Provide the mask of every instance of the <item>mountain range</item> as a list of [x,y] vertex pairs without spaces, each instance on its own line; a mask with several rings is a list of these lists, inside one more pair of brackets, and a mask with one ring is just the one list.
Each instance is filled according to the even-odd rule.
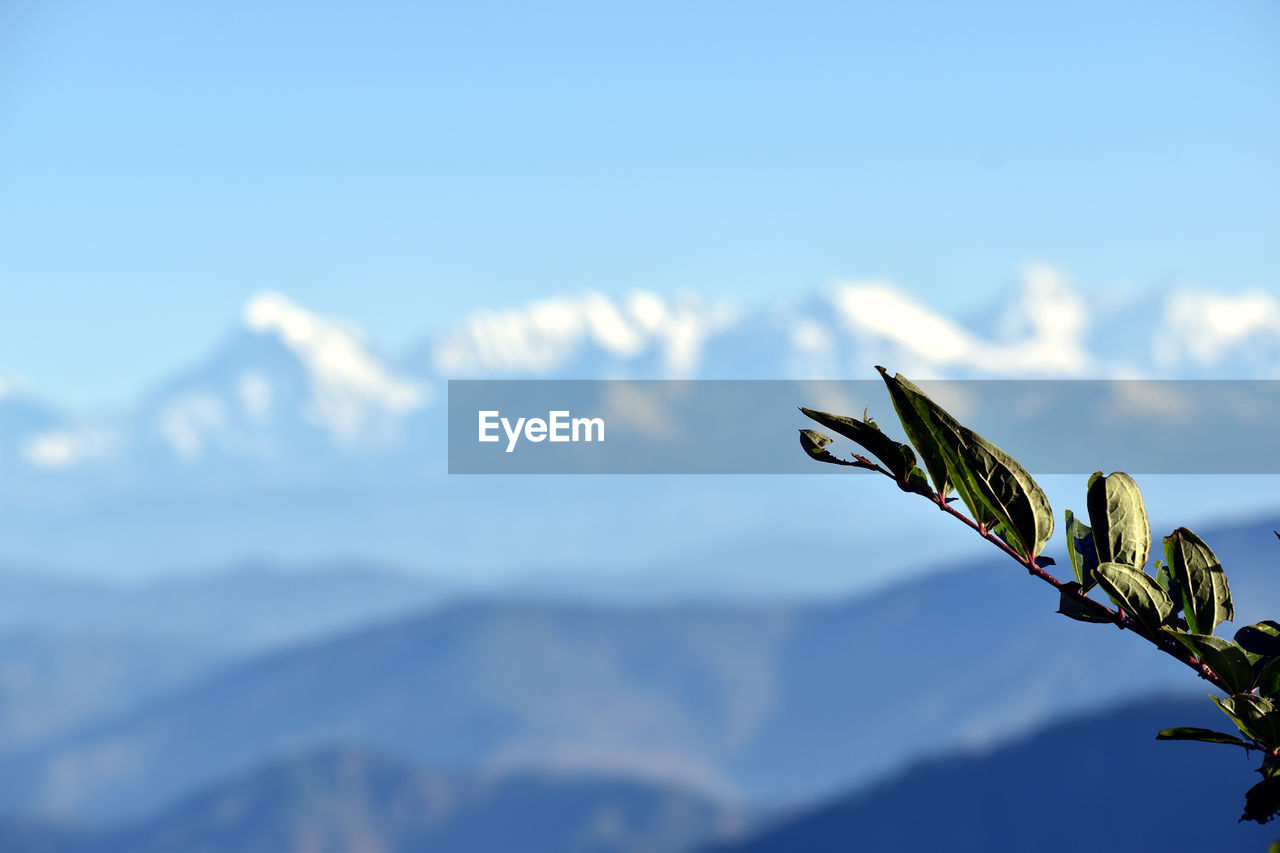
[[130,583],[107,578],[91,579],[17,571],[0,572],[0,754],[46,738],[99,716],[135,707],[213,671],[266,652],[425,609],[470,591],[420,573],[407,574],[349,561],[302,568],[260,564],[229,567],[218,571]]
[[103,823],[0,817],[0,848],[13,853],[178,853],[256,853],[260,851],[360,851],[366,853],[482,853],[517,849],[534,853],[781,853],[785,851],[930,851],[938,849],[998,853],[1035,849],[1058,853],[1106,853],[1143,850],[1261,851],[1274,835],[1272,827],[1237,822],[1245,790],[1254,780],[1249,759],[1233,749],[1201,744],[1156,742],[1152,733],[1175,723],[1222,727],[1218,713],[1202,696],[1147,698],[1053,723],[999,745],[947,751],[888,773],[851,792],[789,810],[747,810],[671,785],[619,777],[559,772],[476,774],[427,772],[403,760],[355,745],[332,744],[274,757],[239,773],[222,777],[141,818]]
[[[644,292],[615,297],[592,293],[543,299],[510,309],[480,311],[395,356],[345,320],[320,316],[274,292],[249,298],[237,325],[202,363],[182,368],[137,400],[123,400],[108,413],[63,412],[43,402],[38,390],[11,383],[0,388],[0,556],[11,563],[127,576],[199,569],[256,558],[305,563],[346,557],[487,579],[549,569],[635,571],[741,545],[744,530],[757,537],[743,556],[821,537],[787,512],[797,501],[834,498],[894,529],[878,500],[821,478],[774,478],[760,482],[707,477],[669,482],[639,478],[601,482],[547,478],[495,480],[446,476],[445,385],[450,378],[875,378],[871,366],[881,362],[914,377],[1276,377],[1280,372],[1280,300],[1264,292],[1214,293],[1179,287],[1130,300],[1086,299],[1052,268],[1032,267],[1003,302],[975,319],[941,316],[889,282],[842,282],[805,298],[749,307],[687,294],[666,297]],[[742,565],[744,584],[787,584],[791,574],[768,578],[765,565]],[[626,521],[637,518],[663,536],[640,534]],[[835,537],[821,548],[829,559],[837,553]]]
[[780,820],[746,840],[714,846],[715,853],[853,853],[857,851],[960,851],[976,853],[1124,853],[1143,850],[1258,853],[1277,837],[1274,826],[1238,822],[1246,790],[1258,780],[1244,752],[1215,745],[1157,742],[1154,733],[1179,724],[1221,729],[1223,718],[1204,697],[1146,699],[1065,721],[989,750],[958,752],[921,761],[859,790]]
[[[0,386],[0,448],[10,470],[65,471],[97,467],[135,476],[156,476],[164,470],[191,471],[191,466],[266,463],[275,471],[302,478],[352,454],[362,465],[420,437],[425,413],[441,409],[443,382],[455,378],[871,378],[870,365],[883,362],[915,377],[1072,378],[1277,378],[1280,374],[1280,299],[1260,291],[1223,294],[1180,288],[1119,302],[1113,299],[1092,304],[1051,267],[1031,267],[998,307],[966,322],[938,314],[888,282],[843,282],[810,297],[751,308],[686,292],[669,298],[645,291],[612,298],[596,292],[548,298],[505,310],[481,310],[395,358],[348,321],[316,314],[276,293],[261,293],[247,300],[238,326],[201,365],[182,369],[139,401],[122,401],[123,417],[94,419],[52,411],[34,390],[10,383]],[[316,467],[315,453],[330,457]],[[237,476],[251,477],[253,464]]]
[[426,772],[407,763],[357,747],[330,746],[277,759],[201,789],[158,814],[135,821],[98,827],[0,818],[0,848],[10,853],[259,853],[286,851],[293,853],[509,853],[680,853],[708,840],[737,832],[742,821],[733,808],[677,789],[624,779],[538,774],[495,778]]
[[303,567],[259,562],[227,566],[214,570],[128,582],[106,576],[93,578],[27,570],[0,571],[0,632],[14,634],[126,636],[163,641],[169,645],[201,648],[222,658],[250,654],[348,629],[354,626],[421,611],[438,602],[477,592],[475,588],[420,572],[409,574],[364,561],[335,560]]
[[[946,749],[999,743],[1057,718],[1188,684],[1185,668],[1131,636],[1062,618],[1052,591],[999,561],[915,578],[881,592],[838,602],[804,605],[594,605],[523,601],[458,603],[262,653],[132,707],[60,731],[45,740],[0,755],[0,807],[34,815],[112,820],[156,811],[178,794],[246,770],[274,755],[338,742],[358,743],[440,771],[500,772],[552,770],[629,775],[745,803],[795,803],[873,779],[915,758]],[[1280,610],[1274,572],[1274,523],[1200,531],[1227,564],[1242,625]]]

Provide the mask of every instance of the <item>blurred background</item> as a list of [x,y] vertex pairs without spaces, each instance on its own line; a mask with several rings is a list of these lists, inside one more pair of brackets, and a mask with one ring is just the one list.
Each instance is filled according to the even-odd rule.
[[[827,476],[448,476],[445,389],[448,378],[875,378],[875,363],[915,378],[1280,379],[1280,8],[1270,2],[767,4],[45,3],[0,3],[0,848],[9,851],[503,851],[1263,849],[1275,830],[1236,823],[1252,764],[1220,747],[1154,742],[1161,727],[1227,725],[1193,677],[1131,636],[1055,616],[1057,600],[959,526],[875,478]],[[1188,524],[1224,558],[1243,624],[1280,614],[1280,484],[1274,476],[1163,475],[1141,478],[1157,537]],[[1042,479],[1057,512],[1084,509],[1085,473]],[[733,424],[710,424],[707,439],[732,454]],[[871,411],[893,429],[887,395]],[[1047,551],[1066,567],[1060,534]]]

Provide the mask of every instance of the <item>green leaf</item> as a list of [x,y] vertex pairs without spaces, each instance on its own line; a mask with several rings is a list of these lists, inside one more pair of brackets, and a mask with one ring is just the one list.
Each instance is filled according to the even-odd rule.
[[1065,515],[1068,555],[1079,586],[1086,592],[1096,584],[1095,570],[1099,562],[1091,528],[1079,520],[1071,510],[1067,510]]
[[1253,681],[1253,668],[1244,651],[1234,643],[1225,639],[1206,634],[1192,633],[1183,633],[1165,628],[1166,633],[1172,636],[1215,672],[1224,683],[1230,693],[1245,693],[1251,688]]
[[1264,825],[1280,812],[1280,777],[1273,777],[1264,780],[1250,788],[1246,793],[1246,802],[1244,810],[1239,821],[1253,821]]
[[941,494],[943,484],[954,487],[975,520],[985,529],[994,531],[1016,550],[1033,558],[1039,553],[1052,535],[1053,525],[1052,512],[1044,492],[1024,468],[1005,451],[963,425],[900,374],[891,378],[883,368],[878,368],[888,387],[905,429],[920,452]]
[[950,475],[946,454],[931,426],[917,410],[913,401],[914,395],[924,396],[918,388],[901,376],[890,377],[884,367],[877,366],[889,393],[900,422],[909,439],[918,452],[938,494],[945,499],[954,488]]
[[820,452],[834,440],[831,437],[817,431],[810,429],[803,429],[799,431],[802,446],[811,455]]
[[960,426],[962,442],[959,449],[962,461],[978,488],[979,497],[998,519],[1012,547],[1033,558],[1039,554],[1052,536],[1054,525],[1053,513],[1044,491],[1020,463],[1002,449],[966,427]]
[[911,447],[895,440],[883,433],[873,420],[865,416],[860,420],[801,407],[801,411],[810,418],[858,444],[877,458],[894,477],[904,490],[917,492],[926,496],[932,496],[922,471],[916,466],[916,456]]
[[915,493],[936,500],[937,496],[930,487],[925,473],[920,467],[913,467],[905,479],[897,481],[899,488],[906,492]]
[[915,455],[911,448],[894,440],[883,433],[873,421],[866,417],[862,420],[800,407],[801,412],[811,419],[860,445],[877,458],[896,477],[904,476],[915,464]]
[[800,443],[807,454],[816,460],[828,463],[851,466],[857,464],[837,458],[825,449],[833,440],[828,436],[815,430],[805,429],[800,431]]
[[1183,610],[1183,604],[1178,587],[1172,580],[1167,566],[1160,560],[1155,560],[1153,564],[1157,584],[1168,593],[1174,604],[1174,619],[1169,623],[1184,631],[1189,630],[1185,620],[1177,615]]
[[1235,639],[1238,644],[1247,651],[1263,656],[1270,657],[1280,656],[1280,623],[1269,620],[1240,628],[1235,635]]
[[1216,704],[1226,713],[1245,734],[1265,747],[1269,751],[1280,745],[1280,714],[1271,702],[1257,695],[1242,693],[1222,699],[1211,697]]
[[1186,528],[1179,528],[1163,540],[1169,574],[1180,599],[1184,615],[1191,633],[1211,634],[1221,622],[1234,620],[1235,612],[1225,574],[1218,558],[1202,539]]
[[1112,562],[1103,562],[1097,568],[1096,573],[1100,585],[1116,605],[1129,614],[1150,631],[1158,630],[1173,614],[1173,601],[1152,577],[1141,570],[1128,565]]
[[1077,621],[1096,623],[1106,623],[1112,621],[1098,614],[1074,596],[1082,590],[1078,582],[1072,581],[1064,584],[1060,589],[1060,605],[1057,612]]
[[1273,658],[1266,662],[1256,680],[1260,694],[1265,697],[1272,700],[1280,700],[1280,658]]
[[1256,748],[1251,744],[1231,735],[1207,729],[1194,727],[1178,727],[1161,731],[1156,735],[1156,740],[1181,740],[1234,745],[1247,749]]
[[1098,471],[1088,481],[1087,506],[1099,563],[1113,562],[1143,569],[1149,557],[1151,541],[1150,527],[1146,510],[1139,489],[1131,477],[1123,472],[1117,472],[1105,477]]

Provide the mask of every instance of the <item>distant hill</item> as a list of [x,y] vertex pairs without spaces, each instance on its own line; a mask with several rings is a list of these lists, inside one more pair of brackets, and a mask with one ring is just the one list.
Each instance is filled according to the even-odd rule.
[[177,642],[224,654],[254,652],[270,646],[302,640],[414,611],[457,593],[461,584],[425,574],[413,574],[366,563],[333,561],[294,569],[271,564],[242,563],[223,569],[174,574],[147,581],[128,581],[43,573],[28,569],[0,571],[0,631],[36,631],[46,634],[115,634]]
[[9,853],[263,853],[512,853],[675,853],[737,830],[740,820],[722,804],[678,790],[618,779],[541,774],[488,779],[426,773],[405,763],[359,749],[330,747],[282,759],[206,788],[161,813],[121,827],[96,829],[22,821],[0,822],[0,848]]
[[357,563],[332,564],[299,569],[249,565],[137,583],[9,570],[0,572],[0,753],[30,744],[98,716],[133,708],[163,693],[195,681],[241,658],[422,610],[456,592],[454,586],[425,575],[413,575]]
[[[175,794],[252,765],[280,750],[341,740],[356,741],[436,767],[459,768],[557,764],[648,771],[651,775],[709,784],[707,755],[721,738],[750,730],[769,695],[770,652],[785,616],[708,611],[634,613],[573,607],[475,604],[256,659],[122,717],[97,724],[0,763],[0,794],[8,806],[109,817],[154,810]],[[758,694],[757,708],[745,699]]]
[[204,648],[171,638],[166,640],[92,628],[75,634],[26,630],[0,632],[0,754],[38,741],[96,717],[130,708],[207,674],[222,658]]
[[[834,605],[778,608],[682,607],[615,608],[511,602],[462,605],[252,659],[137,709],[66,733],[38,746],[0,758],[0,804],[10,810],[114,819],[155,810],[185,791],[255,765],[274,753],[337,740],[358,742],[432,767],[466,769],[556,768],[633,774],[764,802],[801,801],[875,778],[910,760],[943,750],[1001,742],[1056,719],[1129,697],[1188,687],[1188,672],[1131,635],[1055,616],[1052,591],[998,562],[916,580],[875,596]],[[1202,532],[1230,565],[1242,623],[1280,613],[1280,591],[1273,579],[1276,543],[1269,524]]]
[[745,841],[714,847],[716,853],[821,853],[973,851],[977,853],[1141,853],[1145,851],[1201,851],[1259,853],[1280,834],[1276,826],[1238,823],[1245,790],[1259,779],[1252,771],[1257,755],[1247,759],[1242,751],[1212,744],[1156,742],[1156,731],[1179,725],[1232,729],[1207,699],[1197,696],[1180,699],[1150,700],[1058,724],[993,750],[926,761],[850,795],[796,816]]

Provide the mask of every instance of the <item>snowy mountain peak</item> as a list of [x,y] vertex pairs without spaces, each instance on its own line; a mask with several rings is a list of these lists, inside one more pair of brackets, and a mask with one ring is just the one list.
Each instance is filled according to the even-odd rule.
[[1084,300],[1055,269],[1045,266],[1029,266],[999,322],[999,338],[984,338],[954,320],[931,309],[895,285],[885,282],[843,282],[831,288],[827,295],[841,332],[861,341],[869,351],[861,360],[892,361],[904,372],[923,377],[976,373],[991,376],[1072,376],[1084,374],[1096,365],[1084,347],[1089,313]]
[[1176,368],[1185,365],[1211,367],[1230,361],[1249,364],[1274,377],[1280,376],[1280,299],[1261,290],[1224,294],[1180,288],[1169,295],[1165,301],[1163,321],[1166,332],[1153,341],[1152,357],[1159,366]]
[[108,457],[117,449],[119,437],[109,429],[98,426],[73,424],[61,427],[33,432],[23,437],[20,447],[21,456],[32,467],[47,470],[62,470]]
[[438,374],[451,376],[485,374],[544,375],[567,366],[571,360],[591,351],[608,358],[626,360],[651,352],[659,357],[659,366],[666,375],[689,376],[697,370],[705,340],[738,320],[740,312],[731,303],[706,300],[691,293],[667,299],[648,291],[638,291],[616,299],[595,292],[541,299],[517,308],[477,312],[435,342],[430,352],[431,369]]
[[[313,423],[326,429],[341,444],[358,443],[371,421],[384,415],[404,416],[426,405],[428,388],[396,373],[371,352],[361,331],[347,323],[310,312],[280,294],[266,291],[250,298],[243,309],[243,326],[253,334],[275,336],[299,361],[307,371],[312,393],[305,416]],[[271,387],[268,378],[249,370],[237,377],[237,395],[245,410],[260,419],[271,404]]]
[[488,377],[591,378],[870,378],[870,366],[880,362],[917,379],[1072,377],[1121,378],[1280,378],[1280,298],[1266,291],[1216,292],[1183,288],[1108,300],[1096,292],[1087,299],[1051,266],[1031,266],[987,318],[967,323],[935,308],[892,281],[848,280],[797,301],[783,299],[746,312],[732,303],[688,293],[664,296],[645,291],[613,296],[592,292],[544,298],[511,308],[480,311],[423,344],[414,356],[399,362],[382,358],[353,324],[310,311],[278,293],[258,293],[243,305],[242,330],[194,370],[184,372],[115,422],[88,422],[49,413],[27,401],[25,391],[0,375],[0,465],[67,471],[121,458],[140,471],[177,461],[184,474],[189,463],[248,463],[244,468],[267,471],[266,463],[321,469],[349,451],[404,452],[439,427],[440,417],[416,418],[430,401],[431,389],[449,378]]

